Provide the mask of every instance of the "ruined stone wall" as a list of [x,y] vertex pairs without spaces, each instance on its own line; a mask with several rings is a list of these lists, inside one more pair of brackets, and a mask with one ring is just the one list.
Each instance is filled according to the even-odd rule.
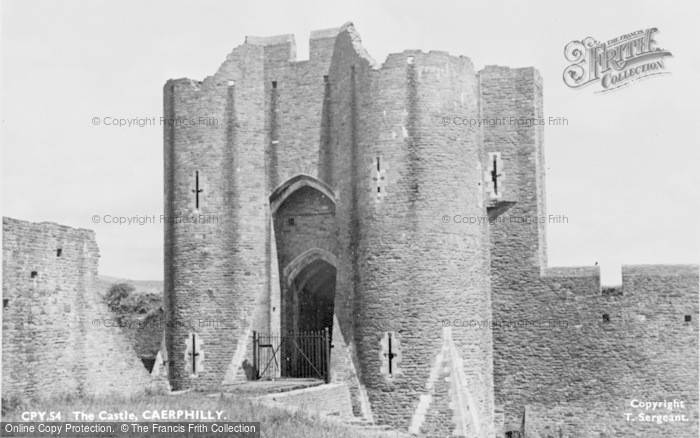
[[144,389],[151,381],[149,375],[130,343],[115,324],[112,315],[97,288],[97,279],[99,252],[92,230],[76,229],[52,223],[32,223],[3,217],[3,280],[2,397],[35,397],[39,398],[72,394],[82,395],[133,394]]
[[[532,278],[530,284],[523,282],[518,287],[519,303],[501,316],[503,320],[542,322],[542,326],[503,327],[494,331],[496,343],[496,395],[506,412],[506,430],[518,430],[526,406],[539,405],[536,430],[542,433],[562,428],[565,436],[595,436],[599,433],[635,437],[676,436],[697,436],[698,418],[698,361],[697,354],[698,322],[698,267],[681,266],[623,266],[622,295],[601,295],[597,270],[545,269],[542,279]],[[643,410],[632,407],[633,400],[652,401],[675,400],[684,401],[684,408],[676,413],[686,415],[687,421],[661,425],[626,419],[627,412],[634,418]],[[655,415],[670,414],[662,409],[644,414]],[[592,411],[599,417],[594,423],[590,421]]]
[[[538,120],[542,115],[542,93],[541,80],[535,70],[488,67],[480,73],[483,118],[506,117],[505,123],[484,128],[486,153],[501,152],[505,177],[503,199],[517,203],[491,225],[494,340],[494,378],[497,410],[503,411],[505,431],[520,429],[526,405],[542,406],[536,417],[543,437],[564,423],[563,436],[591,436],[592,432],[624,436],[658,436],[671,430],[656,425],[646,428],[624,418],[633,399],[653,401],[676,398],[685,400],[689,421],[678,426],[670,436],[689,436],[690,431],[697,431],[697,395],[698,373],[697,346],[698,266],[623,266],[622,295],[602,295],[600,285],[600,273],[597,266],[554,268],[546,267],[546,226],[553,218],[546,213],[544,178],[545,173],[542,128]],[[581,415],[583,409],[598,413],[601,417],[593,423],[589,414]],[[550,417],[546,406],[556,410]],[[685,322],[685,315],[691,316],[691,322]]]

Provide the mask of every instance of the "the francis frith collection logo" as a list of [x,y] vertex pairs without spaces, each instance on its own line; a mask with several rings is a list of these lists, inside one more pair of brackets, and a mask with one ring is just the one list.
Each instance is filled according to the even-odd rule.
[[603,89],[597,92],[606,92],[624,87],[637,80],[656,75],[669,74],[666,67],[664,58],[673,56],[669,51],[659,48],[654,38],[657,28],[648,28],[639,30],[619,36],[605,42],[600,42],[591,37],[587,37],[581,41],[573,41],[565,46],[565,57],[571,64],[564,71],[563,77],[565,84],[572,88],[579,88],[598,82]]

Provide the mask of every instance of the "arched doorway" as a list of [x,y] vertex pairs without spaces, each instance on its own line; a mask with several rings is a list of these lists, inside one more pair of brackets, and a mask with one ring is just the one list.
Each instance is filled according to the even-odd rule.
[[336,262],[337,228],[335,220],[335,195],[327,185],[309,175],[298,175],[277,188],[270,198],[270,203],[273,219],[280,277],[280,369],[282,377],[311,377],[322,374],[318,371],[327,368],[330,353],[327,348],[332,332],[336,286]]

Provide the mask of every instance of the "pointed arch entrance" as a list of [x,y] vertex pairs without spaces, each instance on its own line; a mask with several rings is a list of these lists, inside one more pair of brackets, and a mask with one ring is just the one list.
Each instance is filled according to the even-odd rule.
[[326,336],[329,342],[332,335],[336,281],[337,226],[335,220],[335,195],[332,189],[318,179],[308,175],[297,175],[278,187],[269,198],[274,227],[280,277],[280,317],[281,337],[288,337],[280,346],[280,374],[284,377],[302,377],[328,366],[328,354],[324,354],[324,346],[314,340]]

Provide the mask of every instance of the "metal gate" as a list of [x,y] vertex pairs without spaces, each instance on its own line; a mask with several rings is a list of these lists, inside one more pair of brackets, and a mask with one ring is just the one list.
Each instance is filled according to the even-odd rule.
[[254,370],[253,375],[256,380],[262,379],[289,378],[312,378],[323,379],[327,384],[330,380],[330,334],[327,327],[322,330],[293,332],[282,335],[261,334],[253,331],[253,362]]

